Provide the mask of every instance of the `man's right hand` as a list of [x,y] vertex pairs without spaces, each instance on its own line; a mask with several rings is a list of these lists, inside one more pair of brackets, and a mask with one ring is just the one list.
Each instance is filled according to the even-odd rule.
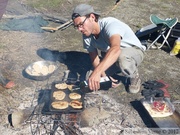
[[90,76],[88,80],[89,89],[91,90],[98,91],[96,90],[100,89],[100,81],[101,75],[98,73],[93,72]]

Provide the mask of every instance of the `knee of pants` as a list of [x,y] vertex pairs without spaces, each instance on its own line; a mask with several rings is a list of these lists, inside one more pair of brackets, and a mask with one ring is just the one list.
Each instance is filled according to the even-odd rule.
[[130,77],[131,78],[135,76],[134,74],[137,72],[138,72],[137,66],[136,62],[132,59],[126,58],[122,58],[124,59],[120,59],[119,62],[119,66],[121,70],[121,71],[126,77]]
[[124,69],[121,69],[123,75],[127,77],[132,78],[135,76],[138,71],[138,69],[137,68],[132,70],[127,68],[122,68]]

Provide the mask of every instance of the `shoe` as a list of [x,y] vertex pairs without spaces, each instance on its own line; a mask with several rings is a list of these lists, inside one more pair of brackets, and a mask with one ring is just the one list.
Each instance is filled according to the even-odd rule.
[[138,93],[140,90],[141,84],[141,80],[139,75],[138,72],[134,78],[130,78],[129,92],[135,94],[133,93]]

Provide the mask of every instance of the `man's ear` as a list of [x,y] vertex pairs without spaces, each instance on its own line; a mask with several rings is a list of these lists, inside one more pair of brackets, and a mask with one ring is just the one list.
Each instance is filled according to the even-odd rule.
[[94,22],[96,18],[94,14],[91,13],[90,15],[90,19],[91,17]]

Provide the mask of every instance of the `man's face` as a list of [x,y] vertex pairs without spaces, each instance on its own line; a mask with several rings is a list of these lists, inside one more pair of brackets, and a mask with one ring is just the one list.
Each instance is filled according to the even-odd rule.
[[93,27],[91,26],[93,26],[91,21],[89,17],[83,16],[82,17],[78,17],[74,19],[74,27],[78,29],[81,33],[87,36],[90,36],[92,33]]

